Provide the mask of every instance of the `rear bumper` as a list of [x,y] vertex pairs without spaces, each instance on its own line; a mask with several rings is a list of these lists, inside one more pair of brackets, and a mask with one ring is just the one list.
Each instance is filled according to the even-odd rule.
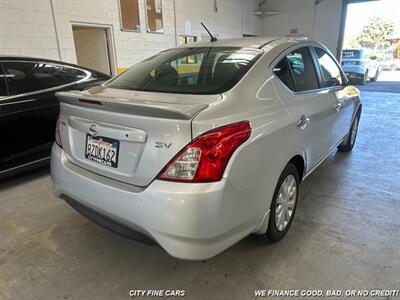
[[342,67],[344,72],[349,79],[360,79],[360,80],[364,78],[364,75],[367,70],[365,67],[358,65],[343,65]]
[[350,81],[362,81],[364,78],[365,74],[350,72],[345,72],[345,73],[347,77]]
[[144,234],[134,230],[124,225],[119,223],[112,219],[100,213],[65,195],[59,196],[64,200],[73,208],[81,214],[95,223],[114,232],[131,239],[139,241],[146,244],[153,245],[157,243],[153,240],[148,236]]
[[239,210],[235,209],[228,205],[236,200],[231,197],[240,197],[240,193],[224,179],[220,182],[195,184],[181,183],[175,183],[155,180],[146,188],[136,187],[95,174],[69,162],[64,152],[55,144],[52,149],[51,170],[54,191],[56,195],[65,199],[70,199],[95,213],[124,227],[134,230],[155,241],[173,256],[185,259],[207,259],[219,253],[252,232],[256,230],[261,220],[260,215],[244,218]]

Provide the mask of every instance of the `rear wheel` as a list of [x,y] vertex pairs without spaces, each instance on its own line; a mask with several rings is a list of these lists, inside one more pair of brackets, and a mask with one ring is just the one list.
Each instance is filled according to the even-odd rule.
[[284,237],[289,229],[294,217],[298,197],[299,187],[299,177],[297,169],[291,162],[285,168],[281,174],[276,187],[270,209],[269,223],[266,235],[271,242],[276,242]]
[[376,82],[379,76],[379,69],[377,69],[377,70],[374,77],[369,80],[372,82]]
[[353,121],[352,125],[348,134],[344,141],[337,147],[340,152],[348,152],[352,150],[354,146],[358,130],[358,128],[360,113],[357,113],[357,114]]

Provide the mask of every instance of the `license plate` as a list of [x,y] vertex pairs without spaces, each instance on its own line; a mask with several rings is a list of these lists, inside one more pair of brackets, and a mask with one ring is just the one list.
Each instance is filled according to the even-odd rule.
[[119,167],[118,166],[119,142],[120,141],[104,137],[94,137],[87,133],[86,138],[85,158],[92,161],[96,162],[100,164],[115,168]]

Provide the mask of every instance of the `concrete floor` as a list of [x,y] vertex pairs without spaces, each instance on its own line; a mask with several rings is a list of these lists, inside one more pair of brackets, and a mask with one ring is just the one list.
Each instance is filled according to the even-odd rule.
[[364,86],[360,86],[360,87],[363,91],[382,92],[391,92],[400,93],[400,70],[398,71],[382,71],[379,76],[377,81],[375,82],[369,82]]
[[360,125],[358,140],[352,154],[333,153],[301,186],[301,196],[293,226],[285,239],[276,244],[269,244],[259,237],[250,236],[211,260],[200,262],[185,261],[174,259],[160,248],[144,245],[121,237],[87,221],[63,202],[52,195],[50,178],[47,169],[0,183],[0,299],[129,299],[128,291],[132,289],[184,289],[188,299],[245,299],[254,298],[254,289],[342,289],[392,289],[400,287],[400,137],[400,94],[363,92],[364,109]]

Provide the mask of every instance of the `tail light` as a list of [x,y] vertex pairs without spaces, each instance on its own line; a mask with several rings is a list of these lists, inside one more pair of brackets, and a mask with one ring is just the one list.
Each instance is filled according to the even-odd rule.
[[183,182],[208,182],[219,181],[222,177],[229,160],[236,149],[250,137],[251,131],[250,123],[247,121],[242,121],[208,131],[195,139],[173,158],[169,164],[161,171],[157,179],[170,181]]
[[55,137],[55,141],[57,145],[61,148],[63,148],[62,142],[60,134],[59,125],[60,127],[59,123],[60,125],[60,120],[58,117],[56,124]]

